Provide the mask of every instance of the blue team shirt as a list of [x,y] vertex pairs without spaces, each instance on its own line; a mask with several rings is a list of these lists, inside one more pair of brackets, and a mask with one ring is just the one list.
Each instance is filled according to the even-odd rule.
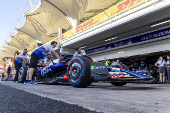
[[43,58],[48,56],[53,49],[52,45],[50,44],[42,46],[34,51],[34,53],[36,53],[38,55],[39,59],[43,59]]
[[22,53],[19,54],[19,55],[15,60],[16,63],[20,65],[22,65],[23,62],[22,57],[26,59],[27,61],[27,54],[25,55]]
[[146,64],[140,64],[140,68],[142,69],[146,68]]

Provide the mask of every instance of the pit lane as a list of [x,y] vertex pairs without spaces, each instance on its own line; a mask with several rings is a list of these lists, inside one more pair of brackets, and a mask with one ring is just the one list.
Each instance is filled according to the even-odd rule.
[[55,100],[59,100],[67,103],[76,105],[81,106],[88,109],[92,111],[95,111],[111,113],[150,113],[154,112],[163,113],[169,113],[170,111],[170,100],[169,96],[170,90],[170,84],[138,84],[130,83],[125,86],[121,87],[113,86],[111,84],[107,83],[94,83],[90,86],[86,88],[75,88],[67,84],[59,84],[58,85],[50,84],[27,85],[11,82],[5,82],[1,81],[0,84],[3,85],[7,86],[37,95],[40,96],[49,98]]

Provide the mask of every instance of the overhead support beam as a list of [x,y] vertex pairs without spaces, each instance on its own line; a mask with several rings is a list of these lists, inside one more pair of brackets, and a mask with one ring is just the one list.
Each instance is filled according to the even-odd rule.
[[17,29],[21,28],[19,26],[19,20],[17,20],[17,24],[16,29]]
[[30,0],[30,4],[31,8],[35,6],[34,5],[32,1],[33,0]]
[[67,16],[65,13],[56,6],[53,4],[48,0],[46,0],[46,1],[58,10],[65,16]]

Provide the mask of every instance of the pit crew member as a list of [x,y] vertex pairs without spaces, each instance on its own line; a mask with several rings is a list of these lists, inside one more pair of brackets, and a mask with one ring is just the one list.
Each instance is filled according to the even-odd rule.
[[53,48],[55,48],[57,44],[57,42],[53,41],[52,40],[51,44],[46,45],[42,46],[34,51],[31,55],[31,58],[29,68],[27,72],[26,81],[25,80],[24,84],[36,84],[36,83],[32,81],[32,78],[33,74],[38,62],[38,60],[43,59],[43,58],[48,56],[49,54],[51,57],[52,64],[53,62],[54,64],[53,59],[51,53],[53,53],[57,58],[61,59],[59,55],[55,52]]
[[77,50],[76,51],[73,57],[73,58],[77,56],[87,55],[86,54],[84,50],[83,49],[82,51],[80,47],[79,47],[75,49]]
[[18,54],[20,55],[15,59],[15,66],[16,74],[14,80],[14,82],[18,82],[18,74],[19,70],[22,66],[23,61],[27,64],[28,63],[27,60],[27,49],[24,49],[23,53]]
[[51,63],[51,59],[49,55],[44,61],[44,64],[49,65]]

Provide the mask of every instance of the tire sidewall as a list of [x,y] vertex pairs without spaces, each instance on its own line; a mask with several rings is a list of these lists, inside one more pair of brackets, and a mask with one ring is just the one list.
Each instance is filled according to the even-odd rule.
[[[18,79],[19,83],[24,83],[26,79],[27,69],[29,68],[25,67],[21,67],[19,71],[18,75]],[[22,71],[21,75],[22,73],[21,77],[20,74],[19,76],[21,69]],[[22,78],[20,79],[19,80],[20,77]]]
[[[68,82],[71,84],[69,85],[75,86],[79,85],[84,78],[84,77],[86,74],[86,69],[85,62],[83,61],[84,60],[79,57],[76,57],[72,59],[69,64],[67,69],[68,75],[67,74]],[[69,76],[70,76],[69,72],[70,70],[70,66],[75,62],[79,62],[80,66],[81,64],[81,68],[82,72],[81,70],[81,75],[78,76],[81,76],[78,81],[74,82],[71,81]]]

